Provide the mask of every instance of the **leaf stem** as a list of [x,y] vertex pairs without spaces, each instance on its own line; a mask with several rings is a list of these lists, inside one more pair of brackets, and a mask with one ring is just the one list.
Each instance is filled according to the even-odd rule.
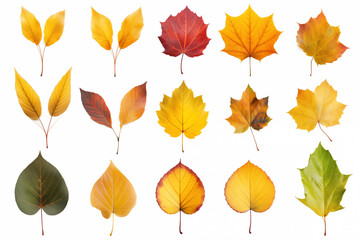
[[43,210],[41,207],[41,225],[42,231],[42,235],[44,235],[43,221]]
[[326,135],[331,142],[332,142],[332,140],[325,132],[322,128],[319,122],[318,123],[319,127],[322,132]]
[[326,236],[326,217],[323,217],[324,225],[324,236]]
[[114,227],[114,213],[112,213],[112,227],[111,231],[110,236],[112,236]]
[[37,46],[40,56],[41,60],[41,72],[40,76],[44,75],[43,74],[43,64],[44,56],[46,47],[45,45],[42,53],[40,46],[38,44]]
[[254,140],[257,151],[259,151],[259,149],[254,135],[252,129],[251,125],[250,128],[250,130]]
[[252,212],[250,208],[250,221],[249,230],[249,234],[251,234],[252,218]]
[[183,140],[184,132],[182,132],[182,137],[181,141],[182,151],[184,153]]
[[251,78],[251,55],[249,58],[249,75]]
[[312,57],[310,64],[310,76],[312,76],[312,65],[314,57],[313,59]]
[[181,218],[181,212],[182,212],[180,209],[179,214],[179,233],[182,234],[183,234],[182,230],[181,229],[181,221],[182,223]]
[[180,68],[181,74],[183,74],[182,66],[183,62],[184,53],[183,52],[181,59]]

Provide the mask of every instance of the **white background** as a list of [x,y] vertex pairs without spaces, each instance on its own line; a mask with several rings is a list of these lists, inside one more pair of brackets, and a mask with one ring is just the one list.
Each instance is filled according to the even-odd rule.
[[[104,219],[99,211],[90,205],[90,192],[93,185],[106,169],[111,159],[132,183],[137,193],[137,204],[126,218],[115,218],[114,239],[321,239],[323,232],[323,220],[295,198],[303,196],[303,187],[298,169],[306,166],[310,155],[321,141],[325,149],[329,149],[343,174],[351,174],[342,203],[345,209],[328,215],[328,239],[358,239],[360,188],[360,166],[358,154],[359,138],[358,118],[360,104],[358,100],[359,87],[358,78],[359,34],[355,19],[358,13],[356,1],[350,0],[250,1],[252,7],[261,18],[273,14],[276,28],[283,32],[274,46],[278,53],[265,58],[260,62],[252,60],[252,77],[248,77],[248,59],[243,62],[221,51],[224,45],[219,32],[225,26],[225,12],[236,17],[247,9],[249,1],[165,1],[129,1],[119,0],[103,1],[65,0],[60,1],[28,0],[24,1],[0,1],[1,42],[0,47],[0,98],[2,108],[0,130],[1,152],[0,185],[1,190],[0,205],[1,239],[41,239],[40,213],[33,216],[24,215],[17,207],[14,196],[15,183],[22,170],[36,158],[39,152],[60,171],[66,182],[70,193],[68,205],[62,213],[56,216],[44,216],[45,239],[108,239],[112,221]],[[184,81],[198,95],[202,95],[209,114],[208,123],[200,135],[193,140],[185,139],[185,154],[181,153],[181,138],[171,138],[157,122],[156,112],[164,94],[169,94]],[[249,160],[262,168],[274,182],[276,194],[273,206],[266,212],[253,214],[253,235],[248,235],[249,213],[237,214],[227,204],[224,197],[224,186],[231,174]],[[195,215],[183,215],[183,236],[178,233],[178,215],[168,215],[159,208],[155,199],[155,189],[160,177],[179,162],[179,158],[199,176],[205,187],[206,194],[203,206]],[[179,71],[180,59],[165,55],[158,38],[161,34],[160,22],[184,9],[186,5],[209,23],[208,35],[211,40],[202,57],[184,58],[184,76]],[[287,112],[296,105],[297,88],[314,90],[325,78],[338,92],[338,101],[347,105],[339,125],[324,129],[333,139],[332,144],[318,128],[310,132],[297,129],[294,121]],[[70,106],[50,132],[49,149],[45,149],[45,137],[41,129],[28,119],[19,106],[14,85],[14,66],[39,94],[43,107],[42,121],[47,125],[49,118],[47,108],[48,100],[54,87],[68,69],[72,66],[72,98]],[[116,138],[111,130],[92,121],[81,104],[79,87],[98,93],[104,98],[112,114],[114,129],[119,130],[118,114],[121,99],[127,90],[146,81],[148,89],[146,111],[141,119],[124,127],[120,144],[120,154],[116,155]],[[340,26],[340,41],[350,48],[334,63],[314,67],[313,76],[309,77],[310,58],[298,48],[296,42],[297,22],[304,23],[319,14],[322,8],[331,26]],[[113,78],[112,56],[92,39],[90,26],[91,6],[111,19],[114,31],[114,49],[117,34],[124,18],[141,6],[145,23],[140,40],[120,53],[117,66],[118,76]],[[255,133],[261,152],[256,151],[250,131],[240,134],[233,134],[234,128],[224,119],[231,115],[230,96],[239,100],[248,83],[260,98],[269,96],[269,116],[273,119],[267,127]],[[36,47],[22,35],[20,21],[21,5],[37,16],[43,29],[47,17],[66,8],[65,28],[61,39],[46,50],[44,76],[40,77],[40,59]]]

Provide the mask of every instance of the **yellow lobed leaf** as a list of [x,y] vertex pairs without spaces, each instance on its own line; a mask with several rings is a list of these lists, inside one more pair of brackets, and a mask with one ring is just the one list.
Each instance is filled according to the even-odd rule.
[[37,120],[40,118],[41,114],[41,104],[39,96],[37,94],[27,81],[20,76],[16,70],[15,71],[15,88],[19,103],[21,107],[24,112],[29,118],[33,120]]
[[165,132],[169,134],[172,137],[177,137],[184,133],[186,137],[192,139],[199,135],[202,129],[206,126],[207,122],[208,113],[205,109],[205,104],[202,99],[202,96],[194,97],[193,91],[187,87],[184,80],[180,87],[174,90],[171,98],[165,94],[162,102],[160,104],[160,110],[156,112],[159,119],[158,123],[165,128]]
[[124,20],[122,24],[121,29],[118,33],[118,41],[119,47],[120,49],[124,49],[132,44],[138,40],[140,36],[144,23],[143,22],[143,17],[141,8],[138,9],[138,10],[127,16]]
[[94,185],[91,192],[90,200],[92,206],[100,210],[104,218],[108,219],[113,214],[114,214],[120,217],[124,217],[128,215],[136,203],[136,194],[134,189],[132,185],[128,179],[121,173],[111,161],[109,166],[102,176],[98,180]]
[[97,41],[104,49],[109,50],[112,48],[113,36],[112,22],[105,16],[101,14],[100,14],[92,8],[91,28],[92,34],[93,39]]
[[293,118],[297,124],[297,128],[306,130],[311,131],[316,127],[316,124],[321,124],[327,127],[332,126],[339,124],[339,120],[346,106],[343,104],[336,101],[337,93],[327,81],[325,80],[317,87],[314,92],[308,90],[303,90],[299,89],[297,97],[297,106],[292,109],[288,112]]
[[44,38],[45,46],[50,46],[59,40],[63,33],[65,16],[65,10],[64,10],[54,14],[48,18],[45,24],[44,31]]
[[181,163],[181,161],[163,176],[159,182],[156,189],[156,198],[159,205],[161,209],[165,212],[169,214],[174,214],[181,211],[187,214],[192,214],[198,211],[204,202],[205,192],[202,182],[194,172],[186,166]]
[[275,188],[272,182],[265,172],[260,168],[248,161],[248,162],[234,172],[227,182],[225,188],[225,194],[226,200],[231,208],[236,211],[242,213],[246,212],[250,210],[257,212],[263,212],[269,209],[271,206],[275,197]]
[[237,17],[233,17],[226,14],[226,24],[224,29],[220,31],[220,33],[225,43],[225,47],[222,51],[240,59],[241,61],[249,57],[251,57],[260,60],[267,56],[278,52],[274,49],[274,45],[278,38],[281,32],[276,29],[271,15],[263,18],[259,17],[252,9],[249,4],[248,9],[241,15]]
[[21,22],[22,32],[25,37],[29,40],[37,45],[39,45],[40,42],[42,38],[42,32],[41,27],[39,22],[34,15],[23,7],[22,6],[21,16],[20,14]]
[[135,87],[128,92],[123,98],[121,102],[120,112],[119,116],[120,124],[120,128],[121,128],[126,124],[130,123],[137,120],[138,119],[142,116],[145,110],[146,98],[147,90],[146,92],[146,87],[147,81],[143,84]]
[[48,110],[51,116],[55,117],[60,115],[65,112],[68,107],[70,103],[71,95],[71,67],[68,71],[62,78],[55,87],[49,100],[48,106]]

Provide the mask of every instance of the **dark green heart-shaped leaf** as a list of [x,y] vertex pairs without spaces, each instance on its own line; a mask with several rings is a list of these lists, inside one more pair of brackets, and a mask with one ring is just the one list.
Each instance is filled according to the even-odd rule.
[[[17,181],[15,189],[15,197],[17,205],[22,212],[29,215],[33,215],[41,209],[41,224],[42,222],[42,210],[49,215],[56,215],[63,211],[67,204],[69,195],[67,187],[64,180],[59,171],[42,157],[41,153],[39,153],[38,157],[22,171]],[[44,234],[43,229],[41,234]]]

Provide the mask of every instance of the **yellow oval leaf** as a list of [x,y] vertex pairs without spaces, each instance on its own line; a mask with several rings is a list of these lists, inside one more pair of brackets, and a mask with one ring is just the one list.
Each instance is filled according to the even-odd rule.
[[100,14],[92,8],[92,9],[91,30],[93,39],[97,41],[104,49],[109,50],[112,48],[113,36],[112,22],[105,16],[101,14]]
[[45,24],[44,31],[44,38],[45,46],[50,46],[59,40],[63,33],[65,16],[65,10],[64,10],[54,14],[48,18]]
[[251,233],[251,210],[257,212],[263,212],[269,209],[274,201],[275,195],[275,189],[274,185],[270,179],[267,175],[262,169],[248,161],[248,162],[234,172],[227,182],[225,188],[225,194],[226,200],[229,205],[234,211],[242,213],[246,212],[250,209],[250,224],[249,233]]
[[156,112],[159,119],[158,123],[165,128],[165,132],[169,134],[172,137],[177,137],[183,134],[188,138],[192,139],[199,135],[202,129],[207,125],[207,121],[208,113],[205,109],[205,104],[202,99],[202,96],[194,97],[193,91],[186,86],[185,82],[183,82],[180,87],[174,90],[171,98],[165,94],[162,102],[160,104],[160,110]]
[[146,89],[146,85],[147,81],[143,84],[135,87],[128,92],[123,98],[121,102],[120,112],[119,116],[120,124],[120,129],[124,125],[132,122],[140,118],[143,114],[145,110],[146,98],[147,93]]
[[48,109],[50,115],[54,117],[58,116],[65,112],[68,107],[70,103],[71,95],[71,67],[68,71],[62,78],[55,87],[49,100]]
[[111,215],[115,215],[120,217],[124,217],[128,215],[136,203],[136,193],[132,185],[128,179],[121,173],[111,161],[109,166],[102,176],[98,180],[94,185],[91,192],[90,200],[92,206],[100,210],[104,218],[108,219]]
[[[205,192],[203,184],[199,178],[191,169],[184,165],[180,162],[163,176],[160,180],[157,186],[156,191],[156,197],[158,204],[163,211],[169,214],[174,214],[181,211],[187,214],[192,214],[198,211],[201,207],[204,201],[205,196]],[[181,216],[179,229],[181,234]]]
[[41,114],[41,104],[40,99],[36,92],[34,90],[25,79],[22,78],[15,69],[15,88],[19,103],[21,107],[24,112],[29,118],[33,120],[37,120],[40,118]]
[[118,33],[118,41],[119,47],[120,49],[124,49],[132,44],[138,40],[140,36],[144,23],[143,22],[143,17],[141,8],[138,9],[138,10],[127,16],[124,20],[122,24],[121,29]]
[[21,20],[21,24],[23,35],[29,40],[37,45],[39,45],[40,42],[42,38],[42,32],[41,27],[39,22],[34,15],[23,7],[22,6],[21,17],[20,15]]

